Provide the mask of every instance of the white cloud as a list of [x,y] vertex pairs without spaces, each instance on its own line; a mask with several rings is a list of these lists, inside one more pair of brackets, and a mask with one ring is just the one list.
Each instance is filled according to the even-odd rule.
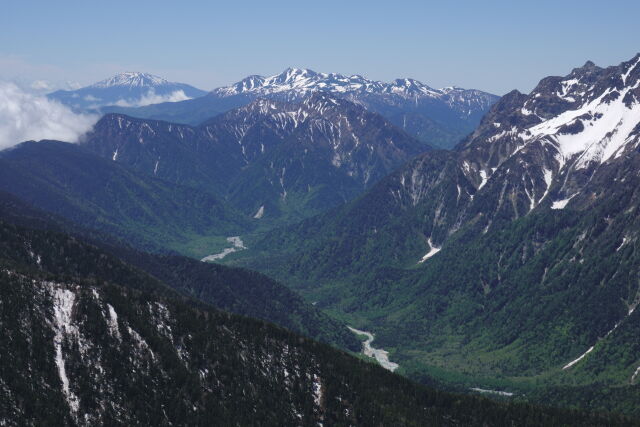
[[31,88],[37,91],[40,91],[51,90],[51,84],[45,80],[37,80],[33,82],[30,84]]
[[149,89],[148,93],[137,100],[131,100],[119,99],[114,105],[125,107],[137,107],[166,102],[177,102],[192,99],[186,95],[183,90],[178,90],[166,95],[157,95],[153,89]]
[[81,88],[82,87],[83,87],[79,82],[71,81],[66,81],[63,89],[70,90],[76,90]]
[[44,97],[26,93],[13,83],[6,83],[0,82],[0,150],[7,148],[27,140],[55,139],[70,142],[77,142],[80,137],[92,128],[99,117],[94,115],[75,114],[70,109],[55,101],[50,100]]

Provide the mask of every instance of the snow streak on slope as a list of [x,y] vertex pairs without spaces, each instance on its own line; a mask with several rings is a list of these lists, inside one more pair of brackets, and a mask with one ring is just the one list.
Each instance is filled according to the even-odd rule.
[[[72,335],[77,333],[77,329],[72,323],[72,311],[75,300],[75,294],[68,290],[56,287],[52,291],[54,312],[53,323],[55,332],[54,341],[54,346],[56,354],[55,361],[60,379],[62,384],[62,390],[73,415],[76,414],[79,408],[79,398],[71,391],[69,379],[67,375],[62,345],[66,335]],[[49,285],[55,286],[53,283]]]
[[574,360],[565,365],[562,369],[565,370],[573,366],[586,357],[586,355],[590,353],[594,348],[594,346],[591,346],[590,348],[577,358]]
[[419,263],[422,263],[433,256],[438,253],[441,249],[440,247],[436,247],[432,242],[430,237],[428,241],[428,242],[430,249],[428,253],[423,256]]
[[[605,335],[603,338],[599,338],[596,343],[602,339],[609,337],[633,312],[636,309],[634,305],[628,312],[626,316],[615,324]],[[565,365],[562,369],[565,370],[573,366],[579,362],[583,359],[595,348],[595,343],[584,353],[576,359],[572,361]]]

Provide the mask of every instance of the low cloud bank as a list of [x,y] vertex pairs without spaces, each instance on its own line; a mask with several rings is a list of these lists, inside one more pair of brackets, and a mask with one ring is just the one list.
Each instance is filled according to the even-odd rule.
[[50,100],[43,96],[33,95],[22,90],[13,83],[0,83],[0,150],[7,148],[27,140],[55,139],[70,142],[77,142],[80,137],[91,129],[99,117],[95,115],[77,114],[58,102]]
[[161,95],[156,94],[154,90],[150,89],[147,94],[136,100],[127,100],[121,99],[114,104],[121,107],[137,107],[167,102],[177,102],[192,99],[185,94],[183,90],[177,90],[169,94]]

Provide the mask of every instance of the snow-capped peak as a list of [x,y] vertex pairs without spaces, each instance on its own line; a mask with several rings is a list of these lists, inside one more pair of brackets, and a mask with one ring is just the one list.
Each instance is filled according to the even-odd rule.
[[530,114],[541,121],[528,128],[523,136],[524,141],[544,138],[556,146],[559,152],[565,159],[580,153],[580,157],[574,168],[584,168],[591,162],[603,162],[614,156],[620,155],[621,150],[626,143],[635,139],[640,121],[640,55],[616,67],[602,69],[589,61],[583,67],[573,70],[569,76],[561,79],[550,94],[568,107],[552,117],[543,116],[537,117],[536,93],[524,105],[523,114]]
[[[255,75],[250,76],[231,86],[219,88],[213,91],[214,94],[223,97],[241,94],[251,94],[259,96],[266,96],[284,92],[293,93],[298,96],[306,96],[309,92],[322,91],[340,94],[349,94],[366,93],[395,96],[412,99],[416,97],[443,98],[447,97],[453,88],[441,89],[434,89],[417,80],[409,78],[397,79],[390,83],[372,80],[357,74],[347,76],[336,73],[321,73],[308,69],[288,68],[281,73],[266,77]],[[458,87],[454,91],[464,91]]]
[[[482,153],[488,170],[495,170],[519,153],[542,148],[553,161],[547,161],[546,167],[553,162],[556,172],[586,170],[622,156],[625,152],[640,146],[640,54],[631,60],[616,66],[601,68],[589,61],[582,67],[576,68],[566,77],[548,77],[542,80],[529,95],[515,93],[506,95],[493,112],[488,113],[485,123],[479,127],[466,145],[474,152]],[[501,156],[493,156],[497,152],[501,152]]]
[[123,72],[94,84],[89,87],[96,88],[123,87],[153,87],[170,84],[169,82],[162,78],[151,74],[139,72]]

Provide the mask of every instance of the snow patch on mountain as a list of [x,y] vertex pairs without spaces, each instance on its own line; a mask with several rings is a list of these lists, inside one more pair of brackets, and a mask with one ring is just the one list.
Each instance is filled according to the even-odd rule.
[[[596,162],[603,163],[614,155],[630,138],[630,134],[640,121],[640,104],[634,104],[628,107],[623,100],[628,92],[638,87],[639,81],[636,85],[625,89],[615,96],[615,100],[611,101],[607,96],[612,94],[613,89],[609,89],[596,99],[576,109],[567,111],[551,119],[545,121],[528,129],[526,134],[531,134],[529,141],[547,137],[555,144],[565,159],[577,154],[582,153],[574,168],[579,169],[587,167],[590,162]],[[562,131],[562,127],[574,126],[582,131],[574,133],[567,131]]]
[[265,208],[263,204],[258,210],[253,217],[255,219],[260,219],[263,217]]
[[490,176],[489,176],[485,170],[480,170],[479,172],[481,180],[481,181],[478,187],[478,190],[482,189],[487,182]]
[[573,195],[568,198],[567,198],[560,200],[554,201],[551,206],[551,209],[557,210],[564,209],[568,203],[575,195]]
[[73,392],[70,387],[70,382],[66,371],[63,348],[63,343],[66,335],[74,335],[78,333],[77,329],[72,322],[72,312],[75,301],[75,295],[72,291],[58,287],[52,283],[48,285],[54,288],[52,289],[53,309],[53,323],[55,335],[54,336],[55,361],[62,386],[62,390],[71,411],[72,415],[76,414],[79,408],[79,398]]
[[320,377],[317,376],[319,375],[314,374],[313,377],[313,392],[314,402],[317,407],[320,408],[322,403],[323,398],[322,389],[322,383]]
[[115,337],[120,341],[121,337],[118,325],[118,317],[116,312],[114,308],[111,304],[107,304],[109,316],[107,320],[107,324],[109,328],[111,335]]
[[432,242],[430,237],[428,240],[428,242],[430,249],[428,253],[423,256],[419,262],[419,263],[423,263],[430,258],[439,252],[441,249],[440,247],[436,247]]

